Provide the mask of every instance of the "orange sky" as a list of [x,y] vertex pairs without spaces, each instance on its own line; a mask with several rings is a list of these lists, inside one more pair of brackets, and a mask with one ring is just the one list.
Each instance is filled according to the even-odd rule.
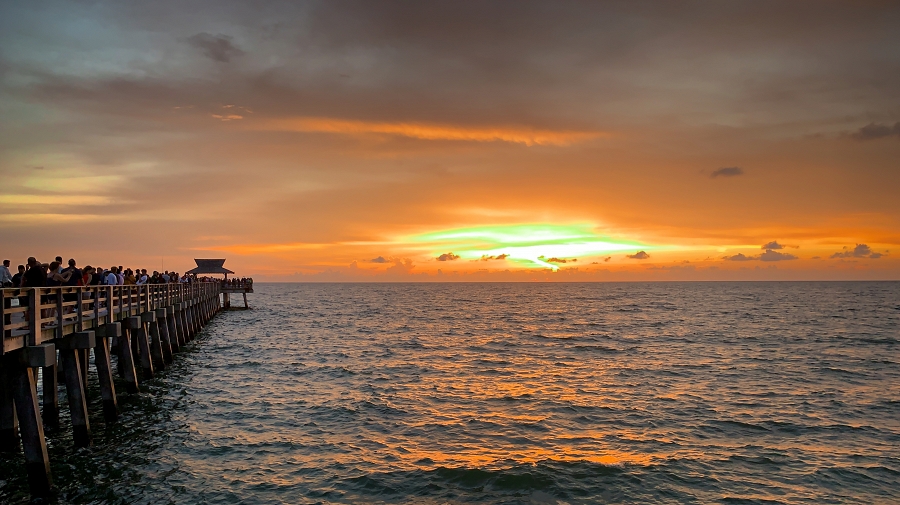
[[18,264],[32,254],[47,262],[58,254],[86,263],[184,270],[198,257],[227,257],[227,267],[260,280],[523,280],[900,279],[900,7],[886,2],[776,2],[657,4],[558,2],[306,2],[258,4],[211,2],[3,3],[0,10],[0,255]]

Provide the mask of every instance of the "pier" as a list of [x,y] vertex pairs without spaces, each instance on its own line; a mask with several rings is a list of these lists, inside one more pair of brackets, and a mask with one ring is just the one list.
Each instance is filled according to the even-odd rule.
[[[54,492],[44,428],[59,426],[59,381],[63,381],[73,426],[73,443],[77,448],[92,445],[87,398],[88,368],[92,351],[102,400],[102,415],[106,422],[116,422],[119,414],[117,389],[134,394],[140,391],[141,383],[172,363],[175,353],[194,338],[206,322],[223,308],[226,283],[216,281],[170,284],[0,289],[0,428],[0,452],[23,452],[30,491],[34,497],[49,497]],[[231,283],[230,289],[249,289],[252,293],[252,284]],[[39,376],[43,383],[43,398],[38,398],[37,383]]]

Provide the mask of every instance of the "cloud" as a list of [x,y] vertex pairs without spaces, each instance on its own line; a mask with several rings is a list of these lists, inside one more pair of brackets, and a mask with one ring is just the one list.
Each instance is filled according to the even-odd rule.
[[352,135],[369,134],[384,134],[428,140],[439,140],[489,142],[498,141],[523,144],[527,146],[542,145],[566,146],[578,142],[608,136],[606,132],[592,131],[552,130],[505,126],[490,126],[484,127],[415,122],[396,122],[370,121],[321,117],[294,117],[296,118],[276,119],[257,122],[247,127],[264,131],[279,131],[312,132]]
[[762,246],[761,245],[761,249],[770,250],[779,250],[784,249],[784,245],[780,244],[776,241],[772,241]]
[[218,119],[222,121],[226,121],[237,120],[243,119],[243,116],[234,114],[218,115],[220,114],[211,114],[212,117]]
[[893,127],[886,125],[871,123],[850,134],[850,137],[860,141],[873,140],[896,135],[896,136],[900,137],[900,122],[896,122]]
[[650,255],[644,251],[640,251],[635,254],[631,255],[626,255],[627,258],[633,259],[642,260],[650,258]]
[[715,178],[720,176],[727,177],[739,176],[744,174],[743,168],[736,167],[726,167],[720,168],[716,170],[711,173],[710,178]]
[[501,254],[499,255],[484,255],[479,259],[482,261],[499,260],[503,260],[505,259],[510,255],[506,254]]
[[763,261],[768,262],[790,260],[798,259],[798,257],[794,255],[786,253],[781,253],[771,249],[772,248],[767,248],[765,252],[755,256],[748,256],[741,253],[731,256],[726,256],[722,258],[727,261]]
[[610,256],[607,257],[603,259],[604,262],[608,262],[613,258]]
[[549,263],[559,263],[563,264],[571,262],[576,262],[579,260],[575,259],[567,259],[561,258],[554,257],[544,260]]
[[795,260],[799,258],[794,255],[787,253],[781,253],[776,251],[770,250],[766,250],[765,252],[759,255],[758,259],[765,262],[780,261],[791,260]]
[[844,247],[844,251],[835,253],[830,256],[831,259],[842,258],[865,258],[878,259],[884,255],[881,253],[875,252],[866,244],[857,244],[852,250],[848,247]]
[[186,41],[191,45],[202,50],[204,55],[213,60],[219,62],[227,63],[234,57],[244,54],[242,50],[231,43],[232,37],[220,34],[214,35],[204,32],[191,36]]
[[452,261],[457,260],[461,257],[451,252],[447,253],[445,253],[440,255],[437,259],[439,261]]
[[389,261],[382,256],[380,256],[373,259],[369,260],[370,263],[388,263]]

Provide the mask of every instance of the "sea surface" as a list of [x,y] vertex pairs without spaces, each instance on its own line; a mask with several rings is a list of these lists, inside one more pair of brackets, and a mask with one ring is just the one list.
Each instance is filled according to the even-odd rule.
[[[141,395],[121,397],[122,422],[105,427],[96,389],[90,391],[95,446],[75,451],[68,430],[48,434],[59,503],[186,504],[411,503],[542,503],[900,504],[900,282],[777,283],[429,284],[258,284],[249,310],[218,314],[168,370],[144,385]],[[19,458],[0,458],[0,503],[27,503],[27,487]],[[62,425],[67,426],[65,395],[61,393]]]

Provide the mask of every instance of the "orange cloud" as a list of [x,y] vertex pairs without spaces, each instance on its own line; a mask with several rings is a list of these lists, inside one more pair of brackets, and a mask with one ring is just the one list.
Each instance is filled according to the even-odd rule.
[[450,140],[484,142],[493,142],[498,141],[523,144],[528,146],[539,145],[565,146],[575,143],[609,136],[608,132],[592,131],[551,130],[509,127],[474,127],[408,122],[380,122],[314,117],[298,117],[255,122],[250,128],[271,131],[319,132],[351,135],[356,134],[387,134],[427,140]]

